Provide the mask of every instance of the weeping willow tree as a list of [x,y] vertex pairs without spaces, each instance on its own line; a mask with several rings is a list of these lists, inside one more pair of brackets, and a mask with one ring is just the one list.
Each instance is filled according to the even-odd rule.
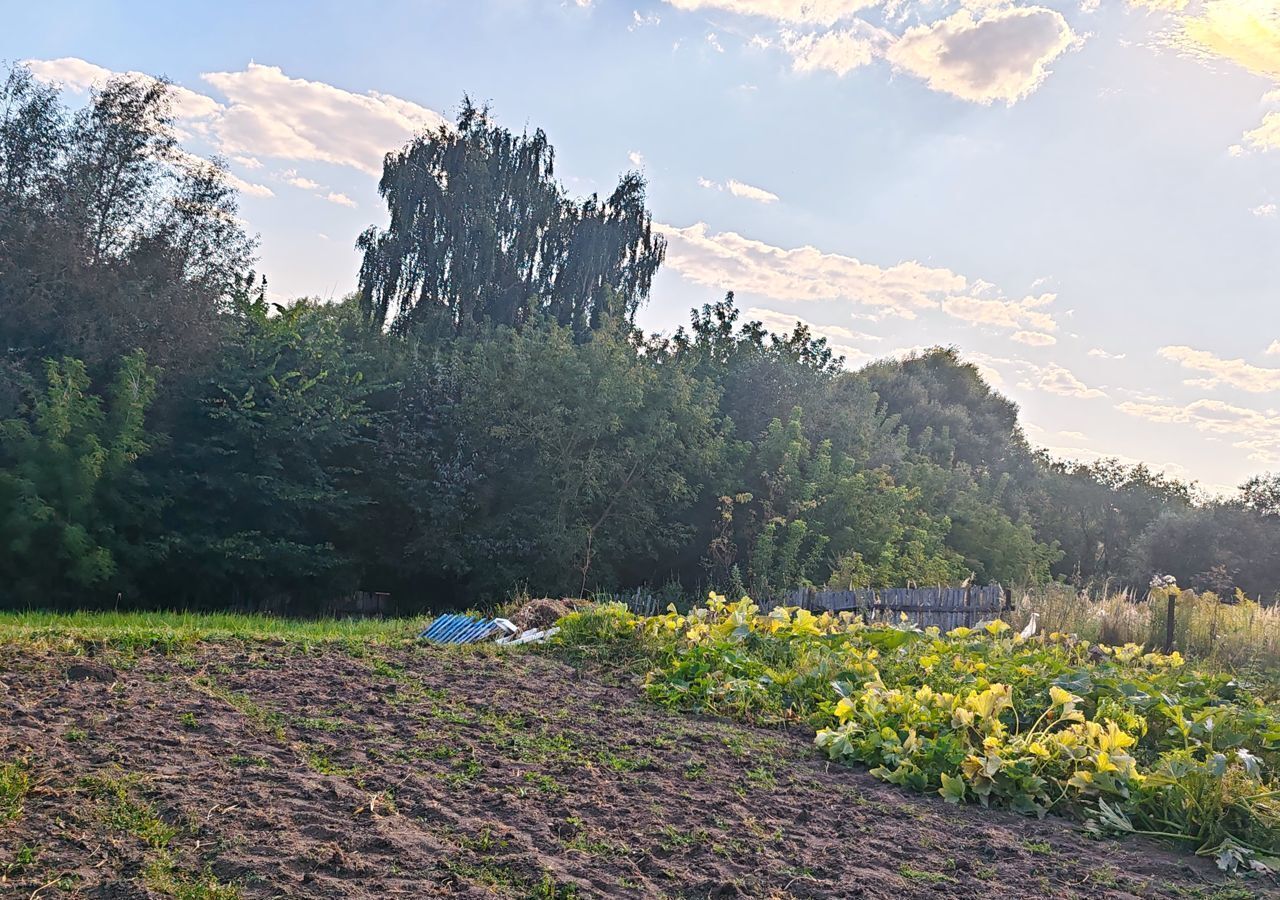
[[645,203],[645,181],[638,172],[625,173],[610,196],[572,199],[554,177],[554,151],[543,130],[517,135],[493,123],[487,111],[465,98],[456,128],[440,127],[386,157],[379,190],[388,207],[390,222],[385,231],[371,226],[356,243],[363,254],[359,292],[370,323],[401,332],[442,317],[456,329],[481,321],[517,326],[543,315],[581,334],[609,320],[631,320],[648,293],[665,253],[665,239],[655,233]]

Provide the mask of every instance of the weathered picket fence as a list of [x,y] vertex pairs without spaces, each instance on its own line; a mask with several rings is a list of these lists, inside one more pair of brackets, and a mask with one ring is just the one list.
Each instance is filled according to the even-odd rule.
[[618,593],[610,593],[598,592],[591,595],[591,599],[599,603],[611,602],[622,603],[633,613],[645,616],[653,616],[665,611],[668,601],[661,600],[658,596],[643,588],[638,588],[634,592]]
[[998,618],[1008,607],[1004,590],[999,584],[986,586],[836,590],[818,589],[801,589],[789,592],[780,601],[786,605],[799,606],[809,609],[856,613],[868,622],[899,622],[903,615],[920,627],[936,626],[944,631],[963,626],[971,627],[981,621]]
[[328,614],[337,617],[369,618],[387,616],[391,611],[391,594],[383,592],[356,591],[350,594],[333,600],[324,611]]
[[[793,590],[775,598],[757,600],[762,611],[767,612],[779,605],[797,606],[812,610],[847,611],[856,613],[868,622],[898,622],[903,615],[922,628],[935,625],[944,631],[963,626],[971,627],[979,622],[997,618],[1010,608],[1003,588],[997,584],[987,586],[836,590],[808,588]],[[632,593],[595,595],[594,600],[624,603],[633,612],[643,615],[653,615],[665,609],[666,603],[643,588]]]

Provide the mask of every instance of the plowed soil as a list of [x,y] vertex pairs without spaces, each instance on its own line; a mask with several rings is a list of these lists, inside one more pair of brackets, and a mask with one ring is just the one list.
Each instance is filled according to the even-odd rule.
[[829,765],[813,753],[805,735],[665,712],[644,702],[635,685],[585,673],[544,654],[516,651],[224,643],[178,653],[100,651],[92,658],[16,645],[0,647],[0,762],[21,761],[31,785],[18,816],[0,826],[0,897],[492,897],[1237,898],[1273,895],[1256,880],[1224,882],[1212,864],[1142,840],[1095,841],[1070,822],[952,806],[880,783],[862,771]]

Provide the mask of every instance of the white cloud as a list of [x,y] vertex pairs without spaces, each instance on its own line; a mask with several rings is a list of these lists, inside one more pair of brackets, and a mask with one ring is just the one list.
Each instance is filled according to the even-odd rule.
[[1011,335],[1012,340],[1034,347],[1040,347],[1053,345],[1057,343],[1057,338],[1050,334],[1039,332],[1022,330],[1024,331],[1018,331]]
[[720,191],[727,191],[735,196],[761,203],[768,204],[778,201],[779,197],[771,192],[733,179],[729,180],[723,184],[700,176],[697,180],[699,186],[705,189]]
[[277,173],[276,177],[294,187],[313,192],[314,196],[331,203],[347,207],[353,208],[358,205],[354,200],[344,193],[333,191],[327,186],[299,174],[296,169],[287,169]]
[[441,126],[445,120],[437,113],[410,101],[373,91],[359,95],[325,83],[289,77],[280,68],[252,63],[242,72],[207,73],[201,77],[228,98],[229,102],[213,127],[222,151],[299,160],[313,160],[353,167],[374,175],[380,174],[383,154],[407,141],[418,130]]
[[761,188],[730,179],[727,183],[728,191],[735,196],[766,204],[774,203],[779,199],[777,195]]
[[[175,113],[179,126],[207,140],[215,150],[235,160],[259,157],[323,162],[355,168],[372,175],[380,174],[383,154],[401,145],[422,129],[436,127],[446,122],[438,113],[402,98],[371,91],[359,95],[323,82],[289,77],[280,68],[252,63],[239,72],[218,72],[202,74],[203,80],[226,98],[225,102],[182,87],[174,87]],[[62,82],[80,91],[113,75],[112,71],[77,58],[28,61],[33,73],[45,80]]]
[[1117,387],[1117,392],[1134,398],[1140,401],[1148,403],[1164,403],[1169,402],[1170,398],[1164,395],[1151,393],[1145,391],[1122,387]]
[[[150,82],[157,80],[151,75],[135,71],[117,72],[75,57],[65,57],[51,60],[25,60],[25,64],[38,79],[59,84],[72,91],[82,93],[94,86],[100,86],[112,78],[121,75]],[[212,119],[222,111],[222,106],[214,99],[178,85],[171,85],[170,95],[174,102],[174,114],[177,119],[190,121]]]
[[1270,344],[1265,352],[1269,355],[1280,355],[1280,340],[1275,340]]
[[1010,105],[1033,92],[1049,74],[1048,64],[1079,41],[1064,17],[1058,11],[1036,6],[1022,7],[1009,5],[997,7],[976,18],[970,10],[962,9],[947,18],[910,28],[887,50],[887,58],[898,68],[924,79],[931,88],[974,102],[988,104],[998,100]]
[[1251,211],[1253,215],[1262,218],[1274,218],[1277,214],[1277,206],[1274,202],[1253,207]]
[[643,15],[637,10],[633,10],[632,14],[633,20],[627,27],[627,31],[634,31],[646,27],[659,25],[661,21],[660,17],[656,14],[650,13]]
[[842,76],[855,69],[870,64],[882,50],[886,34],[868,26],[842,30],[834,30],[818,33],[798,34],[785,31],[782,36],[783,47],[793,58],[793,70],[801,72],[825,70]]
[[[769,18],[783,28],[777,39],[754,34],[749,45],[761,49],[777,44],[791,57],[793,69],[800,72],[830,71],[841,77],[884,56],[898,69],[924,79],[929,87],[977,103],[1005,102],[1010,105],[1032,93],[1049,74],[1049,65],[1066,50],[1083,42],[1060,12],[1043,6],[1014,4],[1011,0],[961,0],[959,9],[947,17],[915,25],[898,36],[855,15],[862,10],[882,5],[882,0],[666,0],[678,9],[728,12]],[[889,3],[882,19],[892,25],[906,19],[904,3]],[[722,49],[714,32],[706,37],[717,50]],[[941,4],[918,4],[927,11]]]
[[1104,359],[1117,360],[1126,359],[1127,353],[1112,353],[1100,348],[1093,348],[1088,351],[1088,356]]
[[1202,399],[1183,406],[1151,403],[1123,402],[1115,407],[1121,412],[1159,424],[1189,425],[1202,433],[1233,438],[1233,447],[1248,451],[1250,460],[1270,466],[1280,464],[1280,413],[1272,409],[1263,411],[1234,405],[1217,400]]
[[1171,39],[1176,46],[1188,53],[1210,60],[1220,58],[1229,60],[1252,73],[1280,81],[1280,9],[1273,0],[1204,0],[1192,14],[1179,17],[1177,30]]
[[1053,299],[1053,294],[1013,301],[993,293],[992,286],[945,269],[926,266],[916,261],[903,261],[886,268],[848,256],[820,251],[815,247],[781,248],[731,232],[710,233],[704,222],[683,228],[657,223],[654,227],[668,239],[667,266],[694,284],[783,301],[843,301],[912,320],[925,311],[941,311],[970,323],[1018,330],[1028,326],[1040,331],[1052,331],[1057,325],[1041,308]]
[[736,290],[776,300],[801,301],[848,300],[863,305],[881,308],[902,317],[914,318],[919,310],[939,308],[942,298],[967,287],[963,276],[908,261],[886,269],[843,255],[824,253],[813,247],[786,249],[753,240],[733,232],[710,233],[703,222],[684,228],[658,224],[654,227],[668,239],[667,266],[694,283],[710,287]]
[[782,323],[777,330],[789,330],[797,322],[807,325],[813,331],[834,340],[850,341],[877,342],[883,341],[883,337],[851,329],[838,325],[816,325],[801,317],[761,307],[751,307],[746,310],[746,318],[757,319],[771,327],[776,323]]
[[1211,387],[1226,384],[1251,393],[1262,393],[1280,390],[1280,369],[1262,367],[1251,364],[1242,359],[1223,359],[1210,352],[1199,350],[1186,346],[1165,346],[1158,351],[1159,356],[1191,370],[1204,373],[1206,377],[1195,381],[1196,386]]
[[709,32],[705,38],[706,42],[718,53],[724,53],[724,48],[720,42],[716,33],[714,32]]
[[289,169],[280,173],[280,177],[287,183],[295,187],[306,190],[315,190],[320,187],[319,183],[298,174],[295,169]]
[[1051,363],[1043,367],[1034,367],[1037,380],[1023,382],[1019,386],[1025,389],[1039,389],[1056,395],[1084,399],[1098,398],[1107,396],[1103,391],[1088,386],[1069,370],[1055,363]]
[[[1162,8],[1185,11],[1176,17],[1176,27],[1164,40],[1181,52],[1208,61],[1227,60],[1254,74],[1280,82],[1280,6],[1273,0],[1204,0],[1191,11],[1186,11],[1187,5],[1162,4]],[[1242,155],[1247,147],[1262,151],[1280,148],[1280,110],[1265,114],[1257,127],[1245,133],[1242,144],[1229,148],[1232,156]],[[1280,103],[1280,91],[1274,90],[1261,99],[1264,104]],[[1137,0],[1152,6],[1160,0]]]
[[949,297],[941,303],[943,311],[952,316],[974,324],[1007,329],[1032,329],[1044,332],[1056,330],[1058,325],[1051,315],[1039,309],[1051,303],[1057,296],[1051,293],[1026,297],[1017,301],[1002,297],[993,298],[975,295],[990,289],[989,285],[982,283],[974,283],[974,295]]
[[878,5],[882,0],[665,0],[676,9],[688,11],[705,10],[763,17],[784,23],[831,26],[837,22],[851,17],[860,11]]
[[640,168],[644,166],[645,160],[643,154],[633,150],[628,153],[628,159],[631,164],[637,168]]
[[970,350],[964,353],[964,360],[976,366],[983,379],[992,387],[1001,390],[1006,390],[1006,380],[1000,368],[1008,366],[1016,368],[1026,365],[1020,360],[1015,360]]
[[1245,133],[1243,139],[1250,147],[1260,150],[1280,149],[1280,113],[1274,112],[1268,112],[1258,127]]
[[274,192],[268,186],[248,181],[229,171],[224,174],[228,184],[236,190],[245,195],[262,198],[270,198],[275,196]]

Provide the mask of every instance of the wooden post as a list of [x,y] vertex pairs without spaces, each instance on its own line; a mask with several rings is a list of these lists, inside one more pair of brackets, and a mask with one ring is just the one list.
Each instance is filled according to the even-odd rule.
[[1166,630],[1164,646],[1164,652],[1167,654],[1172,652],[1174,642],[1175,614],[1176,594],[1170,593],[1167,603],[1167,609]]

